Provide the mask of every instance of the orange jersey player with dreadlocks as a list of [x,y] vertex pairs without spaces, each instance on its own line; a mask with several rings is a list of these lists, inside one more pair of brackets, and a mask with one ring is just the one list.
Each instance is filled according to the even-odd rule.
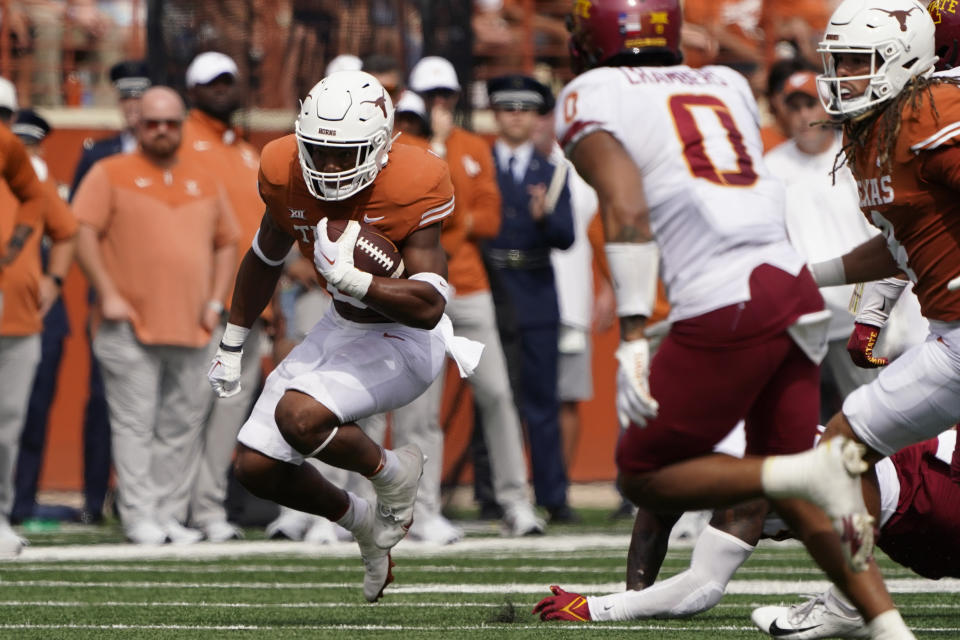
[[833,15],[820,47],[826,69],[819,79],[820,96],[828,113],[844,121],[844,156],[856,179],[862,212],[883,233],[843,256],[811,266],[820,286],[869,281],[898,276],[911,279],[925,317],[930,321],[930,338],[885,368],[877,380],[858,389],[845,400],[842,411],[828,423],[827,437],[842,433],[869,446],[868,458],[874,461],[950,428],[960,417],[960,294],[947,286],[960,272],[960,89],[955,78],[934,74],[934,22],[923,6],[912,0],[885,4],[882,12],[866,0],[846,0]]

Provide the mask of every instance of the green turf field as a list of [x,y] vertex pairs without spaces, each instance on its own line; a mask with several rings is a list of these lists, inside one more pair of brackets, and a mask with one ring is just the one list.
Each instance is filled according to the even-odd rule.
[[[539,538],[507,539],[492,535],[494,529],[475,524],[465,542],[441,549],[404,541],[394,552],[396,581],[376,606],[364,602],[360,587],[362,568],[354,543],[321,546],[259,540],[253,530],[245,542],[147,548],[115,543],[121,539],[115,526],[29,533],[33,544],[18,560],[0,562],[0,639],[214,638],[381,638],[397,632],[403,640],[422,638],[764,638],[750,623],[750,608],[762,604],[797,601],[797,594],[818,592],[827,584],[799,546],[765,542],[735,578],[719,607],[689,620],[591,624],[541,623],[529,613],[551,583],[598,595],[620,589],[629,524],[624,522],[609,524],[599,516],[588,516],[586,525],[552,528],[553,534]],[[960,638],[960,581],[926,581],[882,558],[881,562],[897,603],[918,638]],[[672,575],[686,566],[690,550],[676,549],[669,552],[663,576]]]

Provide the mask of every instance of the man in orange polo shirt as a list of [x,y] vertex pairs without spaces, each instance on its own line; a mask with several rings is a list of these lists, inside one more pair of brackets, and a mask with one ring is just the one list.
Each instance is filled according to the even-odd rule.
[[220,310],[214,305],[225,297],[236,263],[237,228],[229,201],[219,181],[196,159],[178,154],[185,106],[177,94],[168,87],[153,87],[143,94],[141,118],[137,126],[139,151],[103,159],[94,166],[81,183],[72,203],[79,222],[78,260],[98,293],[100,322],[93,346],[104,376],[111,419],[112,440],[119,493],[119,511],[127,538],[136,543],[197,542],[203,534],[184,527],[177,519],[175,499],[189,450],[198,448],[208,396],[197,392],[203,388],[203,372],[211,333],[220,323]]
[[[505,530],[512,535],[543,533],[544,523],[535,515],[531,503],[519,416],[514,402],[497,326],[489,283],[480,255],[479,242],[496,236],[499,230],[501,200],[490,147],[482,138],[454,125],[453,111],[460,95],[460,85],[453,65],[444,58],[432,56],[420,60],[410,73],[410,88],[424,97],[431,126],[431,149],[448,161],[456,199],[456,210],[449,223],[444,225],[441,241],[448,256],[449,281],[456,289],[446,308],[457,333],[486,345],[483,357],[473,376],[469,379],[481,417],[483,433],[489,450],[495,497],[504,512]],[[462,535],[439,514],[439,487],[442,462],[442,431],[438,423],[443,379],[441,375],[423,395],[410,404],[394,412],[394,431],[398,434],[410,434],[420,442],[432,439],[437,449],[435,466],[426,465],[417,504],[418,512],[411,530],[411,536],[440,543],[455,541]]]
[[[59,294],[60,285],[73,259],[76,222],[68,207],[59,197],[56,186],[42,160],[34,156],[32,165],[43,180],[45,202],[43,219],[32,226],[18,258],[6,268],[2,289],[6,304],[0,327],[0,412],[0,556],[17,555],[24,543],[10,528],[8,519],[14,502],[14,472],[34,374],[41,357],[41,334],[44,316]],[[24,139],[39,142],[49,128],[43,120],[35,117],[36,122],[26,130],[23,122],[17,131]],[[44,234],[51,239],[49,266],[42,274],[40,248]],[[0,210],[13,210],[16,205],[16,197],[5,188],[0,196]],[[0,220],[0,233],[6,234],[12,231],[14,220]]]
[[[262,219],[263,207],[257,188],[259,154],[253,146],[241,138],[231,124],[232,116],[243,104],[237,66],[231,58],[220,52],[210,51],[198,55],[187,68],[186,80],[191,108],[184,124],[181,156],[196,160],[221,182],[230,200],[239,230],[237,255],[240,259],[249,247]],[[255,322],[245,344],[241,392],[234,396],[214,402],[214,396],[207,387],[203,389],[212,405],[205,425],[202,446],[191,452],[177,495],[179,520],[188,516],[191,523],[203,531],[208,540],[218,542],[242,537],[240,530],[228,523],[225,506],[228,472],[238,432],[248,414],[261,377],[259,344],[263,338],[263,318]],[[222,319],[211,337],[209,352],[211,358],[220,341],[226,322]],[[220,305],[213,301],[214,308],[221,309],[230,302],[227,297]],[[232,280],[227,292],[234,288]],[[232,271],[236,274],[239,262]]]
[[[0,175],[19,202],[19,207],[6,207],[0,210],[0,221],[12,220],[10,227],[0,238],[6,240],[0,247],[0,284],[2,284],[5,268],[14,261],[19,254],[35,225],[42,220],[46,203],[44,191],[32,167],[26,150],[21,142],[6,126],[17,108],[17,100],[15,88],[9,80],[0,77],[0,121],[5,126],[0,126]],[[3,310],[3,296],[0,294],[0,317]]]

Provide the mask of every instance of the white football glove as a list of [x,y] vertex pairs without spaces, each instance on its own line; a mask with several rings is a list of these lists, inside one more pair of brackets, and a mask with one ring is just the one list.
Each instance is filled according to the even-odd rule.
[[621,343],[615,353],[618,363],[616,403],[618,416],[622,428],[626,428],[631,422],[641,427],[646,426],[647,420],[656,416],[659,405],[650,393],[648,380],[649,374],[649,342],[644,338]]
[[354,250],[361,227],[357,221],[351,220],[337,241],[330,241],[327,231],[327,218],[323,217],[316,226],[314,253],[314,262],[317,270],[328,283],[342,292],[359,300],[365,296],[373,278],[372,274],[357,269],[354,265]]
[[225,350],[221,343],[214,357],[207,375],[209,381],[215,393],[221,398],[228,398],[240,392],[241,388],[240,379],[241,371],[242,349],[237,351]]

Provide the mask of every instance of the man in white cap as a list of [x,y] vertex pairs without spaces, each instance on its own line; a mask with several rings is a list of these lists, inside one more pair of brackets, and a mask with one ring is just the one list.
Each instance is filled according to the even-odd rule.
[[[505,359],[498,332],[488,277],[483,265],[478,242],[496,236],[499,230],[501,200],[490,146],[483,139],[453,125],[453,111],[461,89],[454,66],[444,58],[433,56],[421,59],[411,71],[409,87],[424,98],[432,133],[431,148],[447,160],[456,196],[456,210],[449,224],[444,224],[443,241],[448,257],[449,280],[456,292],[446,309],[457,332],[487,345],[484,355],[474,375],[469,379],[481,417],[484,436],[490,453],[495,499],[502,509],[506,533],[516,536],[541,533],[546,525],[535,514],[530,501],[520,422],[510,386]],[[452,542],[459,539],[458,531],[443,520],[439,513],[440,464],[431,469],[429,460],[424,471],[417,507],[426,513],[419,512],[410,535],[437,542]],[[394,412],[394,431],[400,433],[421,433],[418,442],[433,438],[442,453],[442,434],[438,422],[443,375],[425,393],[410,404]]]
[[[238,239],[238,264],[258,229],[263,210],[257,189],[259,154],[253,146],[239,136],[231,121],[243,100],[238,68],[233,59],[221,52],[209,51],[197,55],[187,69],[185,79],[191,108],[184,123],[181,156],[195,159],[219,180],[228,195],[240,232]],[[256,322],[247,338],[243,370],[242,391],[234,397],[217,402],[206,387],[197,390],[212,404],[199,445],[190,449],[190,459],[186,461],[176,499],[179,520],[189,518],[192,525],[201,530],[209,541],[219,542],[241,537],[241,531],[228,522],[225,506],[228,472],[233,453],[236,435],[247,415],[260,379],[259,344],[263,335],[263,319]],[[220,341],[226,323],[224,318],[211,336],[210,351],[212,355]],[[209,301],[210,307],[224,315],[228,299]]]

